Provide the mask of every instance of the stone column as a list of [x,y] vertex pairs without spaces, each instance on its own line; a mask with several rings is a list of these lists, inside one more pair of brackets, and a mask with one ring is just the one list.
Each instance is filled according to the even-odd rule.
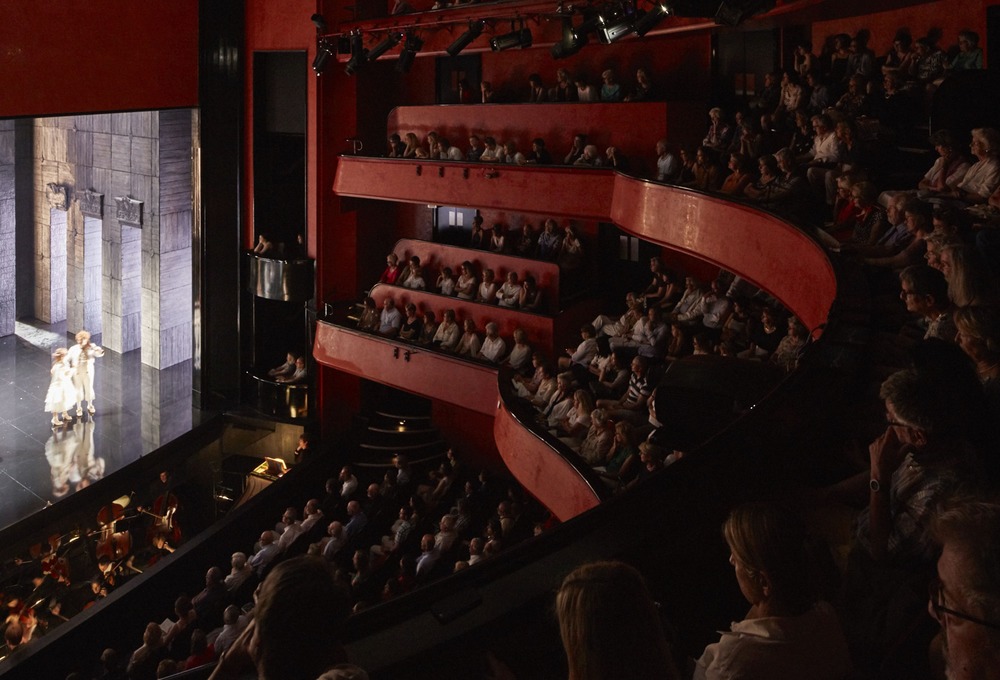
[[[68,292],[67,327],[70,332],[86,328],[94,336],[100,336],[102,329],[102,283],[101,279],[102,265],[102,246],[103,194],[93,191],[86,190],[76,193],[81,217],[73,220],[75,228],[71,229],[68,271]],[[94,342],[102,342],[101,337]]]
[[15,189],[15,132],[13,120],[0,120],[0,337],[13,334],[15,329],[16,305],[16,273],[15,246],[16,242]]
[[116,196],[115,201],[115,216],[105,222],[103,233],[103,344],[121,354],[139,348],[141,344],[140,323],[141,319],[140,288],[143,203],[128,196]]
[[142,305],[142,360],[144,364],[161,369],[189,360],[192,355],[192,228],[193,224],[192,151],[192,115],[190,110],[156,112],[153,126],[155,145],[153,199],[155,203],[149,223],[143,230]]
[[36,271],[36,315],[39,319],[48,323],[66,321],[67,255],[69,236],[69,189],[68,185],[49,182],[45,188],[46,202],[39,208],[39,213],[43,220],[38,229],[39,242],[38,246],[39,258]]

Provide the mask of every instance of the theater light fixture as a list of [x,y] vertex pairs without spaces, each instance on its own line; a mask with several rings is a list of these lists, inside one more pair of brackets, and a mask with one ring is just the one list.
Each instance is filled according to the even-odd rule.
[[571,17],[565,17],[563,20],[563,33],[562,40],[553,44],[550,51],[553,59],[561,59],[570,57],[580,51],[588,42],[588,38],[585,33],[578,35],[573,26]]
[[470,21],[467,30],[450,45],[446,48],[446,52],[452,57],[456,56],[478,38],[481,34],[485,26],[485,22],[481,20],[477,21]]
[[327,38],[319,38],[317,44],[317,52],[312,64],[312,68],[317,76],[321,75],[325,69],[332,55],[332,44]]
[[530,29],[523,27],[523,21],[520,29],[513,30],[509,33],[498,36],[490,40],[490,46],[493,51],[502,51],[514,48],[526,49],[532,46],[533,38]]
[[416,55],[423,47],[424,41],[412,32],[407,32],[405,42],[396,65],[395,70],[400,73],[406,73],[410,70]]
[[376,60],[381,56],[400,43],[404,35],[402,32],[390,32],[386,37],[372,48],[367,51],[366,60],[370,62]]
[[350,35],[351,57],[345,67],[345,72],[349,75],[354,75],[365,63],[367,59],[368,50],[363,47],[363,37],[360,31],[356,31]]
[[611,44],[631,34],[634,30],[633,22],[627,18],[623,18],[617,20],[611,21],[601,28],[598,32],[600,42],[604,44]]
[[627,36],[634,31],[634,17],[635,13],[634,6],[622,4],[610,6],[598,16],[599,22],[597,33],[601,43],[610,44]]
[[634,23],[634,31],[638,36],[643,37],[663,20],[670,15],[671,11],[667,4],[660,3],[650,10],[641,15]]

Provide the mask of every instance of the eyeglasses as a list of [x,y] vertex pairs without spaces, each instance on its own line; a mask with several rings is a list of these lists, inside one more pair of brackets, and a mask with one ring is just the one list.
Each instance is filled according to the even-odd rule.
[[929,585],[929,601],[935,617],[939,623],[943,623],[942,614],[948,614],[956,618],[964,620],[996,630],[1000,630],[1000,623],[987,621],[953,609],[944,606],[944,602],[943,585],[940,579],[933,579]]
[[903,289],[901,289],[900,294],[899,293],[900,298],[905,299],[911,296],[919,295],[916,292]]

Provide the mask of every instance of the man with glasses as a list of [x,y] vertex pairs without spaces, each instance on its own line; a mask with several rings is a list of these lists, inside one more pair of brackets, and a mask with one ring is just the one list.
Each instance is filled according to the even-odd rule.
[[883,382],[880,391],[886,414],[886,430],[869,445],[870,468],[826,490],[825,497],[851,503],[868,502],[856,520],[855,544],[849,557],[843,596],[845,630],[856,661],[861,667],[878,668],[892,651],[898,652],[902,640],[924,645],[913,637],[926,604],[920,594],[924,591],[937,549],[928,529],[935,506],[970,478],[975,461],[962,433],[962,415],[955,406],[954,391],[945,378],[925,369],[907,369],[896,372]]
[[943,550],[937,564],[938,579],[931,583],[929,609],[942,628],[938,640],[949,680],[988,680],[1000,678],[1000,498],[994,497],[956,497],[941,505],[931,525],[932,534]]

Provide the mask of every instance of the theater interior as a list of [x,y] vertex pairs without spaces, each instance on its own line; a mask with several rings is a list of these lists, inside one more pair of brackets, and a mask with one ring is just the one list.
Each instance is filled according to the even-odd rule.
[[[680,0],[676,3],[518,0],[442,3],[431,0],[225,0],[161,3],[14,0],[0,8],[0,585],[10,616],[37,631],[25,644],[0,654],[0,675],[18,678],[96,677],[102,650],[114,647],[124,659],[142,644],[145,624],[174,617],[175,598],[201,592],[209,566],[228,572],[232,553],[254,554],[259,537],[290,507],[327,494],[345,465],[366,485],[395,475],[400,453],[430,485],[415,503],[435,507],[441,464],[452,464],[481,496],[523,506],[529,534],[469,568],[444,571],[396,594],[389,585],[354,611],[342,635],[348,657],[375,678],[482,678],[495,660],[521,678],[566,677],[552,599],[564,575],[585,561],[618,558],[640,569],[669,624],[677,658],[694,658],[746,609],[719,528],[734,505],[763,498],[798,503],[850,470],[844,450],[870,442],[880,376],[867,359],[881,305],[858,264],[826,249],[812,231],[826,216],[802,216],[680,183],[657,181],[657,141],[691,152],[703,143],[710,109],[757,111],[766,73],[793,70],[799,44],[826,55],[835,36],[864,34],[879,60],[891,49],[899,28],[952,45],[960,31],[975,31],[985,52],[1000,31],[1000,6],[986,0]],[[621,299],[648,284],[650,257],[697,281],[735,281],[804,327],[809,338],[792,371],[720,355],[670,364],[657,389],[666,449],[683,457],[637,484],[615,485],[548,429],[515,391],[512,368],[357,328],[361,300],[386,301],[496,325],[508,345],[519,328],[534,349],[555,360],[597,314],[622,314]],[[930,133],[997,125],[995,66],[956,74],[916,97],[912,135],[879,147],[879,181],[887,187],[915,185],[934,155]],[[430,284],[444,265],[530,274],[538,281],[544,303],[531,312],[379,281],[388,254],[421,258]],[[44,402],[52,352],[85,328],[106,353],[96,360],[96,411],[51,429]],[[583,262],[549,261],[469,246],[476,216],[515,232],[553,219],[583,242]],[[532,73],[555,91],[557,68],[596,87],[609,68],[627,92],[642,68],[655,84],[653,94],[614,102],[528,101]],[[523,154],[541,137],[555,163],[483,163],[464,156],[470,135],[514,142]],[[389,135],[413,133],[420,144],[434,131],[462,149],[462,160],[392,156]],[[628,163],[582,168],[561,162],[577,134]],[[877,677],[928,677],[903,643]],[[287,356],[301,358],[305,374],[286,382],[267,373]],[[810,513],[810,523],[836,533],[849,524],[843,512]],[[169,677],[209,678],[211,664]],[[481,82],[491,83],[496,99],[482,104]],[[90,587],[111,572],[119,581]]]

